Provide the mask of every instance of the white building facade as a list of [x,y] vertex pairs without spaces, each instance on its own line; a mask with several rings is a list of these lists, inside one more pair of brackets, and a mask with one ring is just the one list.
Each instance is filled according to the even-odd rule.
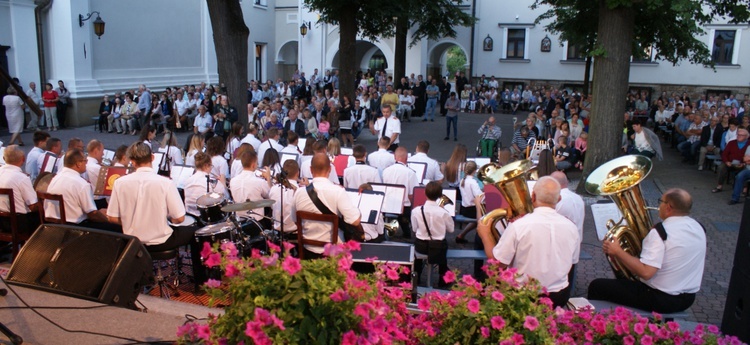
[[[0,0],[0,64],[26,88],[29,82],[65,82],[72,94],[71,124],[90,124],[103,94],[134,89],[141,83],[158,92],[169,86],[218,82],[216,55],[206,1],[200,0],[120,1],[102,0]],[[494,75],[505,85],[544,85],[576,87],[583,83],[584,62],[576,56],[575,49],[544,30],[544,24],[533,23],[545,9],[530,10],[531,0],[516,1],[472,0],[460,9],[479,18],[473,27],[457,28],[457,37],[421,41],[407,49],[406,74],[446,75],[446,53],[450,47],[458,46],[467,57],[466,76]],[[338,27],[318,22],[318,15],[308,10],[302,0],[241,0],[245,22],[251,31],[248,40],[248,80],[288,80],[297,68],[309,77],[317,67],[321,76],[326,70],[339,68]],[[750,54],[745,53],[750,47],[750,26],[718,22],[704,28],[707,34],[701,37],[715,56],[716,70],[686,62],[674,66],[668,62],[649,59],[631,63],[630,81],[632,86],[650,88],[654,91],[686,91],[694,95],[712,91],[723,91],[744,95],[750,92],[746,69],[750,67]],[[374,65],[393,75],[395,39],[388,38],[372,41],[360,38],[356,45],[356,63],[363,72]],[[79,26],[79,14],[84,16],[96,10],[107,25],[101,40],[93,33],[93,18]],[[299,26],[310,23],[306,35],[301,35]],[[548,50],[541,47],[545,38],[549,40]],[[42,43],[37,45],[37,32]]]

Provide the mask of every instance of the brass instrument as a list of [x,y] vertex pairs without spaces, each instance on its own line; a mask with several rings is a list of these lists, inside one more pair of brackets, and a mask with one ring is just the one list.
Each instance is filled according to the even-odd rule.
[[[384,226],[385,230],[388,231],[389,236],[394,236],[398,230],[399,226],[398,221],[394,219],[394,220],[385,223]],[[436,200],[437,204],[441,207],[445,207],[447,205],[452,205],[454,204],[452,200],[444,194]]]
[[509,209],[498,208],[487,213],[483,206],[479,204],[479,211],[483,215],[479,221],[481,225],[490,226],[495,243],[499,242],[500,235],[495,228],[498,221],[524,215],[533,211],[533,207],[530,194],[527,183],[528,176],[532,169],[532,162],[529,160],[520,160],[501,167],[494,163],[486,164],[479,170],[478,177],[486,184],[493,184],[498,189],[509,204]]
[[[624,251],[633,256],[639,257],[642,247],[642,242],[652,227],[652,221],[647,207],[641,192],[639,185],[651,171],[652,161],[647,157],[639,155],[629,155],[614,159],[600,166],[589,175],[585,183],[585,189],[589,194],[608,196],[614,201],[623,216],[616,224],[612,219],[607,221],[607,232],[604,238],[605,241],[613,241],[617,240]],[[609,263],[617,277],[637,280],[636,276],[626,268],[616,259],[608,256]]]

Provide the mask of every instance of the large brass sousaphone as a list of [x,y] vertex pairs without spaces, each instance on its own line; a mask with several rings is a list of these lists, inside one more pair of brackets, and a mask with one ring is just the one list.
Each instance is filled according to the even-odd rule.
[[[604,238],[605,241],[618,241],[621,247],[630,255],[639,257],[642,247],[642,242],[652,227],[652,221],[641,192],[639,184],[650,173],[652,166],[652,161],[647,157],[639,155],[628,155],[611,160],[594,170],[588,177],[585,184],[586,191],[593,195],[609,196],[617,206],[623,216],[616,224],[612,219],[607,222],[607,232]],[[637,279],[635,275],[624,267],[618,260],[608,256],[611,267],[618,278]]]
[[485,184],[493,184],[501,193],[509,205],[508,209],[500,208],[492,210],[482,216],[479,222],[483,225],[490,225],[495,244],[499,241],[500,236],[495,227],[496,223],[501,220],[524,215],[533,211],[533,207],[530,194],[527,183],[528,176],[532,169],[532,162],[529,160],[520,160],[501,167],[494,163],[483,165],[478,174],[478,178],[482,180]]

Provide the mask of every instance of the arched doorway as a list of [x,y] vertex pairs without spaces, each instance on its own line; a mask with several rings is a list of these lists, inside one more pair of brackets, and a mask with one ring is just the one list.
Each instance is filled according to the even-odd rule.
[[288,41],[281,46],[276,57],[276,74],[277,78],[280,78],[285,81],[290,81],[294,73],[298,68],[298,42],[296,41]]
[[[378,70],[384,70],[388,71],[392,68],[391,61],[391,57],[387,56],[379,47],[372,43],[367,41],[357,41],[355,45],[355,58],[357,69],[364,72],[369,69],[373,71]],[[338,50],[337,50],[333,57],[331,64],[332,69],[336,69],[340,67],[340,62],[339,60],[340,56]]]
[[454,42],[440,42],[432,48],[428,54],[427,75],[431,75],[435,77],[448,75],[449,80],[454,80],[456,72],[468,72],[469,65],[468,60],[468,56],[465,49],[460,45]]

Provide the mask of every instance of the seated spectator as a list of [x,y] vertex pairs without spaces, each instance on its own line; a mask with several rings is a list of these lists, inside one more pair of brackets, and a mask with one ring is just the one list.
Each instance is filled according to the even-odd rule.
[[747,141],[748,143],[748,131],[744,129],[739,129],[737,132],[737,139],[729,142],[726,146],[722,153],[722,163],[718,169],[718,177],[717,186],[712,190],[712,194],[723,191],[723,185],[727,180],[730,172],[737,172],[744,168],[745,164],[744,160]]
[[511,152],[513,156],[518,159],[525,159],[529,139],[536,138],[534,132],[529,131],[528,127],[525,126],[518,129],[514,134],[513,138],[511,142]]
[[584,132],[576,139],[574,147],[578,152],[579,156],[579,160],[576,165],[577,167],[582,169],[582,166],[584,162],[586,150],[587,150],[587,143],[588,133]]
[[654,132],[647,128],[645,129],[641,120],[635,120],[632,125],[633,127],[634,133],[631,137],[633,144],[628,151],[629,154],[637,154],[652,158],[655,156],[661,161],[663,158],[660,142],[658,137]]
[[695,159],[697,150],[700,146],[700,139],[703,127],[706,125],[703,121],[702,117],[697,115],[692,115],[692,122],[684,133],[688,135],[687,140],[677,145],[678,150],[682,153],[683,158],[682,163],[691,162]]
[[577,162],[577,158],[576,149],[572,146],[568,146],[568,138],[562,135],[558,140],[555,149],[555,155],[554,159],[557,170],[564,171],[573,167]]
[[698,170],[703,170],[706,156],[709,153],[718,156],[720,153],[720,147],[716,144],[720,144],[723,136],[723,130],[721,126],[718,126],[719,120],[717,117],[712,117],[709,125],[703,127],[700,140],[700,148],[699,155]]

